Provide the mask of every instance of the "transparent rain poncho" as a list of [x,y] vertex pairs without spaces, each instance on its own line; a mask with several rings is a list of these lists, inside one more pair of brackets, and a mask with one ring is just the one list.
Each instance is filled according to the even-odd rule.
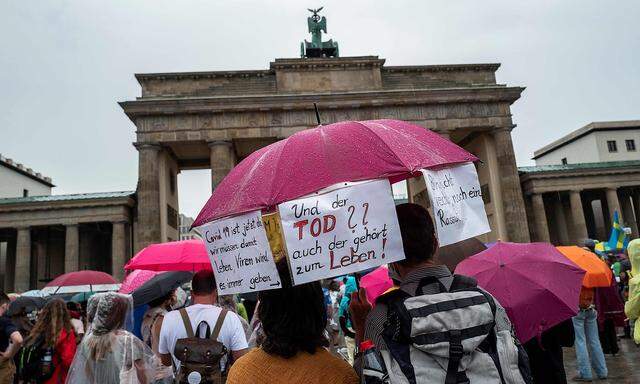
[[156,371],[161,363],[148,346],[125,328],[132,324],[133,301],[130,295],[108,292],[95,300],[95,315],[93,319],[91,333],[84,337],[78,348],[67,378],[67,383],[76,384],[86,383],[93,384],[127,384],[150,383],[157,380]]

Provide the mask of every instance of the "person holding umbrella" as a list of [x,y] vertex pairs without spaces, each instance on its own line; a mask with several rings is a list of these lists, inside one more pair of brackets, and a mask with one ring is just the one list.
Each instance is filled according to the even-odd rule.
[[598,332],[597,313],[595,309],[595,293],[594,288],[601,287],[610,287],[614,275],[608,265],[592,252],[576,246],[565,246],[556,248],[586,272],[583,279],[579,300],[579,313],[572,318],[575,334],[575,347],[578,369],[578,375],[573,378],[574,381],[584,381],[588,382],[593,380],[592,367],[598,378],[602,380],[608,378],[608,371]]

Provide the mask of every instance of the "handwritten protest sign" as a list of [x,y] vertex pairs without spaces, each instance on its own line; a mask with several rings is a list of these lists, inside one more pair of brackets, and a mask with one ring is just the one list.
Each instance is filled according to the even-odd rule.
[[436,226],[440,246],[452,244],[465,239],[486,233],[490,231],[480,187],[475,167],[471,162],[465,164],[439,170],[422,170],[433,209],[434,221]]
[[291,273],[296,285],[325,278],[356,272],[399,260],[404,259],[402,242],[389,180],[376,180],[339,189],[333,191],[280,204],[279,209]]
[[215,276],[219,294],[223,295],[258,291],[279,288],[281,284],[259,210],[249,213],[208,223],[199,228],[204,237],[206,246]]

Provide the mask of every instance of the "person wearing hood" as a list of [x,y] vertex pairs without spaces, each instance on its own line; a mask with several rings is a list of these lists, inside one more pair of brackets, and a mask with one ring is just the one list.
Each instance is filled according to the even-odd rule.
[[[628,300],[625,304],[625,313],[631,323],[635,322],[640,316],[640,239],[636,239],[629,242],[627,249],[628,257],[631,263],[631,270],[627,272],[630,278],[628,283],[629,289]],[[636,344],[640,344],[640,327],[634,327],[633,333],[633,337]]]
[[351,321],[349,311],[350,300],[353,293],[358,291],[356,279],[354,276],[348,276],[344,278],[345,284],[345,291],[340,303],[338,316],[339,318],[340,326],[344,334],[345,342],[347,348],[348,360],[353,366],[355,353],[355,335]]

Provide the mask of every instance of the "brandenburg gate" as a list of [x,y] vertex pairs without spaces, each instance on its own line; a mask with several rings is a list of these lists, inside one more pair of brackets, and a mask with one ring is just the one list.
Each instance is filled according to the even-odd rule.
[[[135,146],[139,154],[139,178],[137,188],[137,220],[135,224],[135,251],[150,243],[177,240],[178,192],[176,182],[177,174],[183,170],[210,168],[213,188],[240,161],[255,150],[300,131],[317,125],[312,104],[318,103],[323,124],[346,120],[399,119],[412,122],[437,132],[477,155],[483,161],[477,166],[492,230],[485,240],[529,241],[529,233],[510,131],[515,128],[509,106],[519,98],[523,88],[497,84],[495,73],[500,64],[427,65],[423,66],[385,66],[385,60],[374,56],[276,59],[264,70],[137,74],[136,78],[141,86],[141,97],[120,104],[137,129]],[[408,185],[410,200],[427,204],[424,181],[412,180]]]

